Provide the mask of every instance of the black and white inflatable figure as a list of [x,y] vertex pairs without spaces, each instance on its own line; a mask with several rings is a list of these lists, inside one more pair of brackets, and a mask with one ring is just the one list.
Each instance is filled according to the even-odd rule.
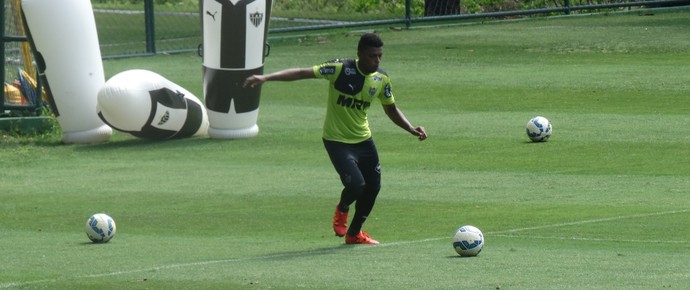
[[185,89],[154,72],[137,69],[121,72],[110,78],[98,92],[98,116],[107,124],[117,130],[139,138],[152,139],[174,139],[206,135],[209,123],[206,110],[198,98]]
[[49,99],[51,109],[62,129],[63,143],[96,143],[108,141],[113,131],[99,119],[96,112],[97,94],[105,80],[97,32],[91,2],[86,0],[21,0],[22,14],[40,77]]
[[211,138],[224,139],[232,139],[247,138],[256,136],[259,130],[257,124],[260,94],[260,87],[252,88],[242,88],[243,83],[246,78],[254,74],[262,74],[266,47],[265,44],[272,3],[272,0],[200,0],[200,11],[202,19],[203,49],[203,86],[205,103],[208,111],[210,125],[208,133]]

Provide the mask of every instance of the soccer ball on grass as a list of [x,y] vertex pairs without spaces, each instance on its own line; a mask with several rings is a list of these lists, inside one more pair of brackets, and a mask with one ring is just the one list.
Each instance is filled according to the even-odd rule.
[[116,225],[114,221],[111,217],[106,214],[102,213],[98,213],[91,216],[87,221],[85,227],[85,231],[87,236],[92,242],[97,243],[105,243],[112,239],[116,233]]
[[551,124],[549,120],[541,116],[537,116],[531,119],[530,119],[526,126],[526,132],[529,138],[534,142],[543,142],[547,141],[550,137],[552,133],[552,128]]
[[460,256],[467,257],[477,256],[481,251],[484,245],[484,240],[482,232],[477,228],[470,225],[466,225],[459,228],[455,233],[453,237],[453,246],[456,251]]

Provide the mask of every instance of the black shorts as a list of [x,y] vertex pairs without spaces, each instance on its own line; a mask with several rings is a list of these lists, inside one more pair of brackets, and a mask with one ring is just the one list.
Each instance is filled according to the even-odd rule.
[[326,150],[335,169],[338,173],[344,186],[347,187],[360,187],[364,186],[376,188],[380,188],[381,178],[380,164],[378,153],[374,142],[371,138],[362,142],[354,144],[349,144],[335,141],[323,140]]

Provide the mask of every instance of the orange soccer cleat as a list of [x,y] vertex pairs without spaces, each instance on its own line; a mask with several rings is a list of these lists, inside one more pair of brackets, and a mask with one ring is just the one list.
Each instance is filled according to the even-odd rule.
[[378,245],[379,243],[378,241],[371,238],[366,232],[362,231],[360,231],[357,235],[351,236],[352,235],[347,235],[345,240],[347,245],[348,244],[365,244]]
[[335,214],[334,213],[333,224],[333,229],[335,233],[336,236],[341,237],[345,236],[347,229],[348,212],[344,212],[340,211],[339,207],[336,205]]

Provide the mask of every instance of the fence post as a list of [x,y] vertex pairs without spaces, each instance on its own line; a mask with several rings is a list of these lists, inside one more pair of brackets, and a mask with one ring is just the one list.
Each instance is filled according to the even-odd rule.
[[406,28],[408,28],[409,29],[411,25],[411,0],[406,0],[405,7],[405,18]]
[[145,22],[146,44],[146,52],[154,54],[156,53],[155,40],[155,28],[154,9],[153,0],[145,0],[144,3]]
[[[0,37],[2,41],[2,48],[0,51],[0,58],[3,62],[2,64],[2,68],[0,71],[0,77],[4,83],[5,79],[5,21],[4,17],[5,13],[5,2],[6,1],[2,0],[0,4],[2,5],[0,8]],[[4,105],[5,101],[4,90],[3,86],[3,90],[0,94],[0,108],[4,113]]]
[[564,6],[566,7],[565,14],[568,15],[570,14],[570,0],[564,0]]

